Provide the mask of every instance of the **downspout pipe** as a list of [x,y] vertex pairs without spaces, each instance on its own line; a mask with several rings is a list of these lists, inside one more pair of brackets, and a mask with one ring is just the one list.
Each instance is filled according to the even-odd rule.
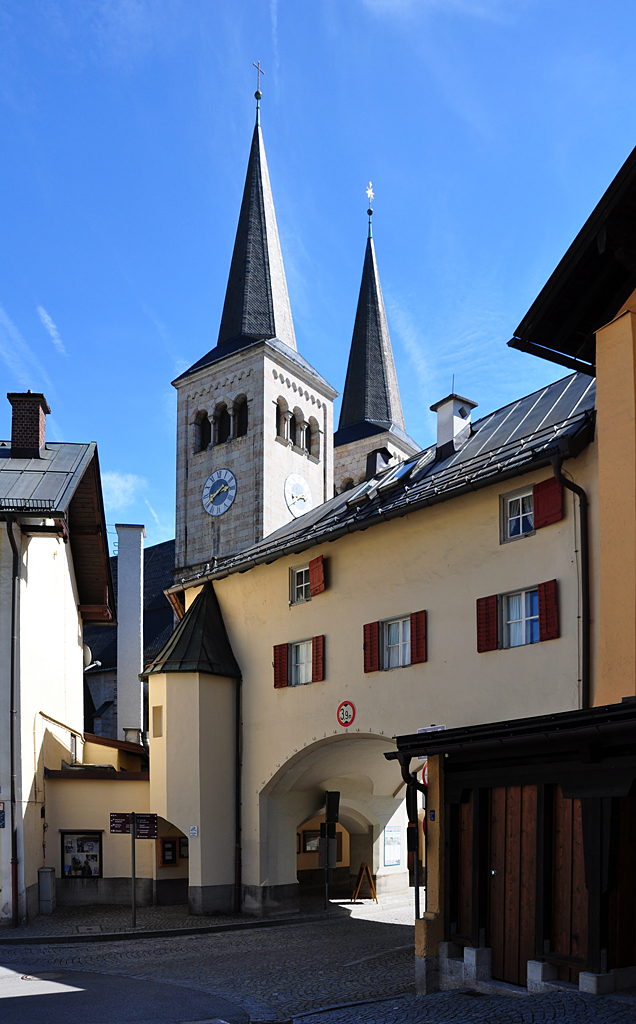
[[581,704],[583,709],[591,708],[591,637],[590,614],[590,572],[589,549],[588,506],[587,494],[584,489],[564,476],[562,472],[563,456],[558,456],[551,459],[554,475],[561,485],[578,496],[579,502],[581,560],[581,603],[582,625]]
[[236,680],[235,703],[235,872],[234,895],[234,912],[239,915],[242,910],[242,806],[241,801],[242,779],[242,679],[240,675]]
[[10,681],[10,749],[11,771],[11,877],[12,899],[12,927],[18,927],[18,819],[17,796],[17,696],[19,605],[20,585],[20,554],[13,531],[15,516],[6,516],[7,533],[13,556],[12,575],[11,638]]

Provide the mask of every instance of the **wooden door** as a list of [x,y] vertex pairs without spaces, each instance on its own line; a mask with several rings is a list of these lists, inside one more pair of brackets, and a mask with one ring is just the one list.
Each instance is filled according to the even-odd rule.
[[490,847],[489,944],[492,948],[492,978],[524,986],[527,979],[527,960],[535,958],[535,913],[537,801],[537,786],[511,786],[492,788],[490,810]]
[[619,798],[619,824],[617,840],[617,847],[611,873],[609,898],[608,931],[608,969],[627,967],[636,964],[636,868],[635,862],[636,848],[636,795]]
[[581,799],[563,799],[560,787],[556,785],[554,796],[553,850],[552,865],[552,901],[550,953],[545,957],[558,966],[560,980],[578,983],[578,973],[586,967],[588,901],[585,880]]

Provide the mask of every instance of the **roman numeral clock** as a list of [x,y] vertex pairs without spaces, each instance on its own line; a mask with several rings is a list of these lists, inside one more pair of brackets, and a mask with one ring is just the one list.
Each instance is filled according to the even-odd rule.
[[220,468],[211,473],[204,484],[202,494],[202,502],[204,510],[211,516],[221,516],[231,507],[235,499],[237,490],[237,481],[232,471],[226,468]]

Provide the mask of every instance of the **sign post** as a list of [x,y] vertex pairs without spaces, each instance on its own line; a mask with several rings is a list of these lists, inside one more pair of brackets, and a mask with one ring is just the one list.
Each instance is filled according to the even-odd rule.
[[136,839],[156,839],[158,832],[156,814],[141,814],[134,812],[110,813],[110,834],[131,834],[131,893],[132,927],[136,928]]
[[336,791],[330,791],[325,794],[326,803],[325,822],[320,824],[319,856],[319,866],[324,867],[324,907],[327,911],[329,904],[328,887],[332,877],[332,869],[336,867],[337,859],[336,823],[338,822],[340,793]]

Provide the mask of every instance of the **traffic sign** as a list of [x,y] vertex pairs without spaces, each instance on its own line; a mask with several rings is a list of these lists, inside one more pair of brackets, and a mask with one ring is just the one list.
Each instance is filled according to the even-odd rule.
[[345,700],[339,704],[337,711],[337,720],[340,725],[346,728],[352,725],[356,715],[356,709],[354,704],[351,701]]

